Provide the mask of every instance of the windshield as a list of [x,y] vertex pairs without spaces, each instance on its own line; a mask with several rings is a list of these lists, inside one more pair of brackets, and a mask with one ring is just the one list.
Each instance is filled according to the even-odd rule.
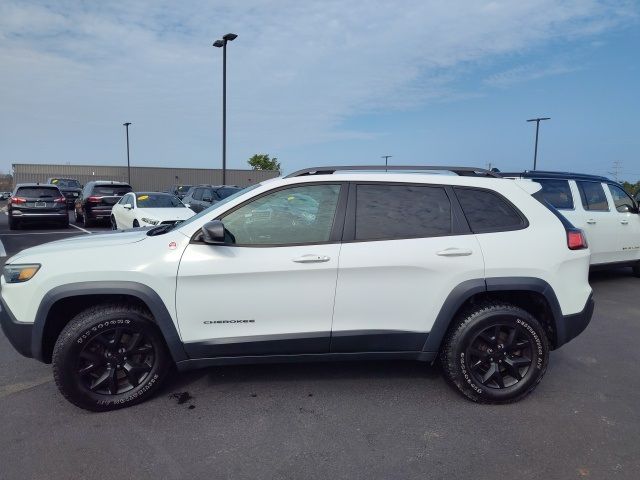
[[173,195],[160,193],[137,193],[137,204],[138,208],[186,208],[182,202],[178,198]]
[[81,186],[78,180],[72,179],[54,179],[56,178],[52,179],[50,183],[53,184],[57,185],[58,187],[73,188],[81,188]]
[[166,233],[176,227],[183,227],[205,216],[208,216],[214,210],[255,189],[263,184],[259,183],[245,188],[226,198],[216,203],[185,221],[179,221],[174,224],[166,224],[153,228],[146,233],[151,236],[152,236]]

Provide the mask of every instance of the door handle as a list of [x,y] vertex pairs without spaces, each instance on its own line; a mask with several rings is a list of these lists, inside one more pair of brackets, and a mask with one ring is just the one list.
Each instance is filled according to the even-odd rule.
[[625,219],[624,219],[620,221],[621,224],[626,225],[630,222],[629,221]]
[[300,263],[320,263],[329,261],[331,257],[321,255],[307,254],[308,255],[303,255],[299,257],[292,259],[293,262]]
[[596,224],[596,221],[592,219],[590,219],[585,223],[590,224]]
[[446,249],[435,253],[439,256],[451,257],[462,256],[468,256],[472,254],[472,250],[467,249],[455,248],[448,248]]

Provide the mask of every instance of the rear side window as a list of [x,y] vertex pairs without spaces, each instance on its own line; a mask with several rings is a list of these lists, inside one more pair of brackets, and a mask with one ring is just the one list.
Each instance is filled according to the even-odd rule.
[[521,229],[527,226],[526,222],[516,209],[500,196],[490,191],[471,188],[453,188],[456,194],[472,231],[478,233],[496,232]]
[[413,238],[447,235],[452,233],[451,205],[444,188],[427,186],[371,184],[372,185],[357,185],[356,200],[355,237],[356,241]]
[[544,199],[548,201],[551,205],[558,209],[568,209],[570,210],[574,209],[573,197],[572,196],[568,180],[546,179],[534,179],[534,181],[542,185],[541,193]]
[[609,207],[605,193],[601,183],[584,181],[576,181],[580,193],[582,204],[585,210],[592,211],[609,211]]
[[30,198],[47,198],[56,197],[56,198],[61,196],[59,191],[57,188],[45,187],[20,187],[17,191],[15,196],[19,197]]

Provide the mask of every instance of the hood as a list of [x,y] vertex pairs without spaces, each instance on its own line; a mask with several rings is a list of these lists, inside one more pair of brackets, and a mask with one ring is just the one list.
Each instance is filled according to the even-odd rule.
[[86,234],[47,243],[23,250],[14,256],[8,259],[6,263],[14,263],[24,257],[33,257],[45,254],[54,254],[60,252],[70,252],[80,249],[96,249],[96,252],[100,252],[100,248],[133,243],[144,240],[148,229],[140,229],[121,232],[119,231],[102,234]]
[[180,220],[185,220],[195,215],[195,212],[188,208],[137,208],[137,217],[144,217],[154,219],[159,221]]

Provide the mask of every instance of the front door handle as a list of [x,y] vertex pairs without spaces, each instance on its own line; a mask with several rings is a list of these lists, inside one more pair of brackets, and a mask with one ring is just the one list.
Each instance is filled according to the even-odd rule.
[[621,224],[626,225],[630,222],[629,221],[625,219],[624,219],[620,221]]
[[590,219],[585,223],[590,224],[596,224],[596,221],[592,219]]
[[468,256],[472,254],[472,250],[468,249],[454,248],[447,248],[447,249],[437,252],[438,257],[439,256],[451,257],[462,256]]
[[292,259],[293,262],[300,263],[320,263],[329,261],[331,257],[321,255],[307,254],[308,255],[303,255],[299,257]]

